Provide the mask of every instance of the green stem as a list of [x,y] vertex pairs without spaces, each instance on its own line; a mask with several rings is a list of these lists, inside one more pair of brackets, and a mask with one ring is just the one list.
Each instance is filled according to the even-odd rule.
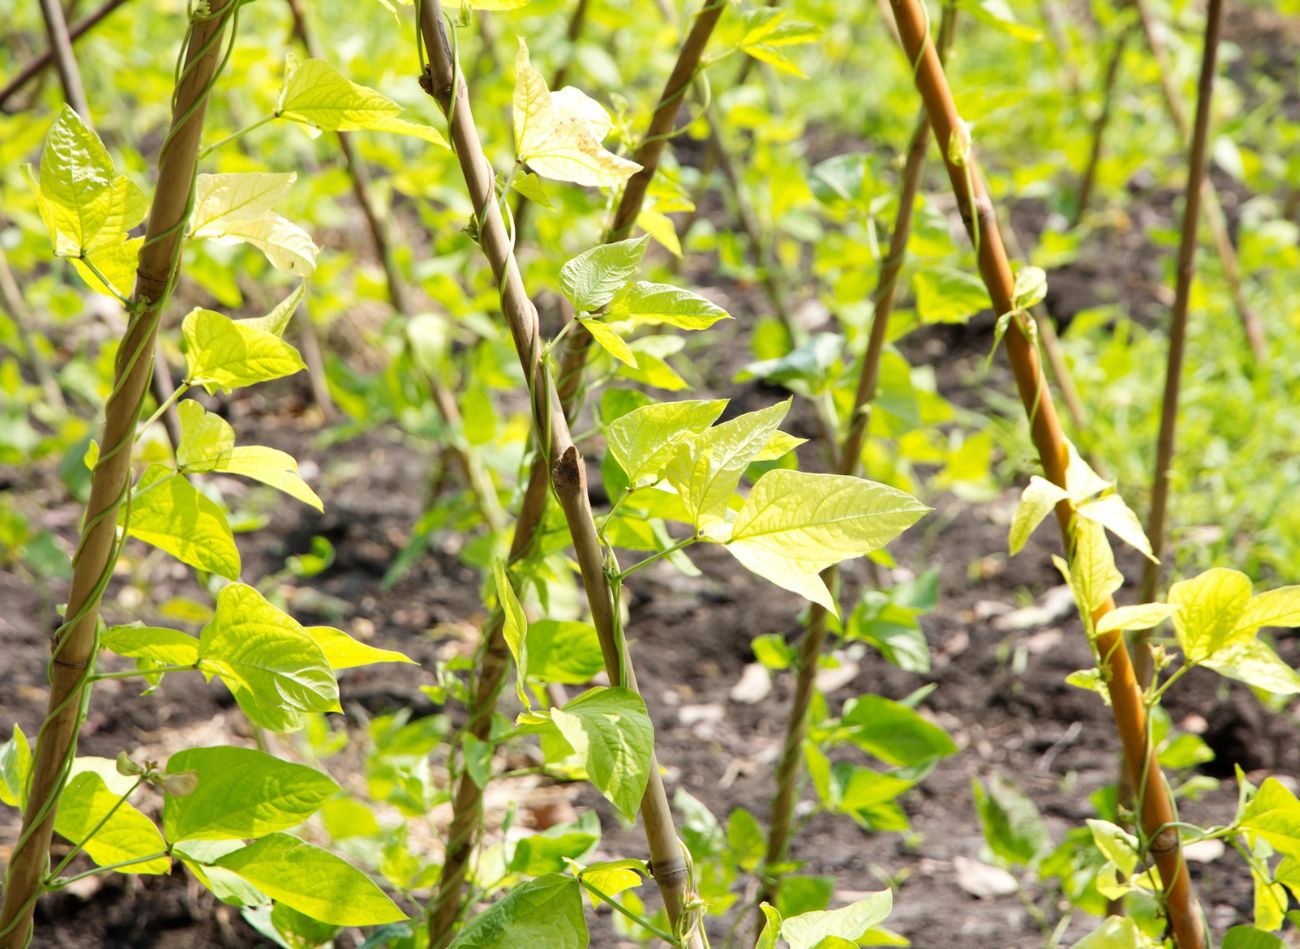
[[1148,708],[1151,708],[1158,704],[1161,698],[1169,688],[1188,672],[1197,666],[1197,663],[1189,663],[1180,667],[1171,674],[1168,679],[1152,692],[1146,701]]
[[145,431],[162,417],[180,398],[191,386],[190,382],[184,381],[158,407],[154,413],[139,426],[139,431]]
[[663,550],[657,552],[635,563],[616,574],[618,581],[622,581],[632,574],[655,562],[671,555],[682,549],[695,543],[701,538],[698,532],[688,537]]
[[77,259],[87,267],[91,272],[110,293],[118,300],[121,305],[125,307],[129,306],[131,301],[126,297],[122,296],[112,285],[104,274],[100,271],[89,257],[83,252]]
[[163,851],[157,853],[98,867],[76,875],[47,882],[46,889],[52,891],[62,889],[82,879],[115,871],[122,868],[148,862],[154,860],[171,856],[169,851]]
[[677,938],[655,926],[642,916],[627,908],[612,897],[578,876],[577,880],[581,886],[594,896],[609,905],[628,919],[640,926],[653,935],[680,949],[682,944]]
[[214,151],[223,146],[277,119],[279,115],[274,114],[264,117],[228,135],[203,149],[198,156],[198,160],[201,161]]
[[116,679],[124,679],[157,675],[180,671],[197,671],[197,664],[177,664],[148,669],[135,669],[116,672],[98,673],[90,677],[90,681],[98,681]]

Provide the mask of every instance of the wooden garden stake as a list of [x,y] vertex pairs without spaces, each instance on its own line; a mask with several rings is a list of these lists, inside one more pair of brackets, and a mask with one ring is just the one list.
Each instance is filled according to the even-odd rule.
[[1096,175],[1103,151],[1104,134],[1112,115],[1114,92],[1119,69],[1128,40],[1129,34],[1128,29],[1122,29],[1116,38],[1105,71],[1102,86],[1102,101],[1101,110],[1093,124],[1089,156],[1080,183],[1072,223],[1076,228],[1083,221],[1092,197]]
[[175,283],[184,233],[191,207],[195,168],[207,99],[224,58],[223,35],[244,0],[213,0],[206,13],[192,15],[183,48],[183,62],[173,97],[172,124],[159,156],[158,184],[151,205],[127,327],[116,360],[113,390],[107,404],[101,454],[92,474],[90,495],[80,541],[73,559],[74,570],[65,621],[53,639],[48,713],[37,738],[30,788],[20,836],[7,871],[0,920],[0,949],[22,949],[30,940],[33,909],[45,883],[54,815],[73,760],[95,659],[100,602],[120,549],[117,534],[119,510],[131,491],[131,454],[137,423],[151,375],[158,328],[164,306]]
[[[856,475],[879,379],[879,370],[898,282],[905,259],[928,143],[926,116],[921,112],[907,148],[895,220],[886,257],[881,261],[871,325],[855,392],[849,426],[836,455],[838,475]],[[828,611],[816,602],[809,609],[808,618],[795,663],[796,683],[782,748],[775,771],[777,790],[772,803],[762,882],[755,903],[756,920],[755,937],[762,929],[766,918],[759,908],[763,903],[774,903],[780,881],[765,869],[786,862],[792,837],[803,744],[819,661],[827,634]],[[939,31],[940,56],[946,55],[951,45],[956,23],[956,7],[948,3],[944,9]],[[832,595],[838,595],[838,566],[829,567],[821,575]]]
[[[1262,362],[1268,358],[1267,344],[1261,322],[1245,299],[1239,261],[1231,239],[1217,189],[1210,176],[1203,178],[1201,201],[1204,205],[1206,222],[1223,268],[1226,281],[1249,344],[1257,361]],[[1159,35],[1156,22],[1146,0],[1132,0],[1141,20],[1143,33],[1156,64],[1166,107],[1184,144],[1190,144],[1193,134],[1179,90],[1175,82],[1165,47]]]
[[[502,310],[529,385],[539,449],[569,527],[593,623],[597,630],[610,682],[636,691],[636,679],[617,620],[617,608],[586,487],[584,462],[572,438],[563,404],[543,355],[537,313],[526,293],[497,199],[494,170],[483,153],[465,85],[454,59],[440,7],[428,0],[417,5],[420,30],[430,62],[423,82],[448,119],[451,140],[476,211],[479,243],[489,263],[500,292]],[[674,931],[688,949],[703,949],[703,940],[696,919],[698,912],[682,844],[678,838],[657,762],[651,755],[649,781],[640,807],[650,854],[650,871],[657,883]]]
[[[1197,105],[1188,163],[1188,178],[1184,193],[1184,206],[1176,272],[1175,298],[1171,311],[1166,373],[1147,533],[1155,560],[1146,562],[1141,587],[1141,602],[1152,602],[1156,596],[1161,574],[1159,561],[1164,549],[1171,471],[1174,460],[1182,368],[1185,350],[1191,289],[1194,278],[1200,202],[1208,193],[1205,188],[1209,131],[1218,46],[1221,28],[1223,0],[1209,0],[1201,68],[1198,82]],[[1140,682],[1145,686],[1150,683],[1153,672],[1146,634],[1139,637],[1135,660]]]
[[[1122,632],[1097,634],[1096,645],[1131,780],[1140,793],[1141,818],[1149,850],[1159,868],[1169,925],[1178,949],[1201,949],[1205,942],[1202,921],[1182,852],[1171,796],[1149,738],[1146,709]],[[964,222],[976,246],[980,272],[997,313],[1015,312],[1014,278],[1000,237],[996,216],[971,148],[968,129],[958,114],[943,68],[928,34],[925,13],[918,0],[890,0],[904,50],[935,133]],[[1004,344],[1031,427],[1031,433],[1047,479],[1064,488],[1068,455],[1067,444],[1035,350],[1020,323],[1005,333]],[[1072,513],[1066,501],[1055,510],[1068,547]],[[1095,613],[1097,619],[1115,608],[1110,598]]]

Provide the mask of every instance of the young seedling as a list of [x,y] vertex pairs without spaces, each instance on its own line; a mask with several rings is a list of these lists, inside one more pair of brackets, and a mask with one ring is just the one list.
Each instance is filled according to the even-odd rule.
[[[1061,491],[1072,492],[1067,476],[1071,458],[1049,391],[1046,387],[1024,312],[1027,303],[1040,296],[1027,272],[1017,284],[1001,242],[994,210],[975,161],[969,130],[958,114],[947,80],[928,32],[924,10],[916,0],[890,0],[902,44],[943,156],[963,220],[977,250],[980,271],[996,311],[1015,326],[1005,333],[1004,344],[1031,427],[1031,434],[1049,483]],[[1205,943],[1202,923],[1183,856],[1170,793],[1148,739],[1147,711],[1121,631],[1097,632],[1096,641],[1100,668],[1111,703],[1133,786],[1139,789],[1142,823],[1159,870],[1170,927],[1180,949],[1198,949]],[[1075,517],[1065,498],[1053,502],[1063,537],[1075,563]],[[1096,625],[1116,607],[1108,589],[1101,588],[1097,597],[1084,604]]]

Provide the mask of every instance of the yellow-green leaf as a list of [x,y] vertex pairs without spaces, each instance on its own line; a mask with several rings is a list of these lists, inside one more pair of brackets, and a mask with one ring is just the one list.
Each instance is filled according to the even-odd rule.
[[1102,634],[1122,630],[1135,630],[1152,628],[1177,612],[1178,606],[1161,603],[1149,603],[1138,605],[1119,607],[1109,612],[1098,621],[1096,631]]
[[641,166],[607,151],[602,144],[612,125],[611,119],[603,106],[575,88],[569,86],[551,94],[544,78],[531,66],[527,45],[520,37],[516,65],[516,81],[513,103],[513,118],[517,158],[543,177],[590,186],[615,187],[640,170]]
[[735,520],[727,547],[746,568],[782,587],[797,592],[838,615],[838,606],[818,574],[833,564],[882,548],[930,509],[911,496],[890,487],[854,477],[774,469],[758,479]]
[[314,269],[319,250],[306,232],[271,209],[287,194],[295,178],[295,174],[234,173],[196,176],[195,204],[190,223],[190,237],[215,239],[223,243],[247,242],[261,250],[276,269],[301,276],[309,275]]
[[609,324],[597,319],[581,318],[577,321],[584,326],[599,345],[603,349],[619,361],[633,368],[638,366],[636,357],[628,345]]
[[605,433],[608,449],[628,477],[630,484],[634,486],[647,479],[654,479],[669,462],[678,443],[691,434],[704,431],[716,420],[726,406],[727,400],[687,401],[654,403],[635,409],[614,420],[607,428]]
[[611,302],[607,314],[610,318],[619,319],[625,318],[650,323],[666,324],[687,330],[702,330],[729,316],[722,308],[693,292],[669,285],[639,281],[630,285]]
[[517,669],[516,680],[517,693],[521,703],[526,710],[531,709],[531,701],[525,688],[525,681],[528,667],[527,638],[528,623],[526,615],[510,582],[503,563],[497,560],[494,564],[494,577],[499,604],[503,614],[503,635],[515,661]]
[[38,197],[38,208],[49,231],[57,256],[78,257],[104,226],[112,209],[113,161],[101,141],[74,110],[65,105],[47,135],[41,157],[39,182],[28,173],[28,179]]
[[1136,515],[1118,495],[1113,493],[1097,499],[1078,504],[1076,510],[1079,516],[1099,523],[1154,562],[1158,562],[1154,556],[1150,543],[1140,522]]
[[1073,549],[1069,567],[1070,583],[1080,609],[1091,615],[1123,584],[1123,577],[1116,568],[1113,553],[1103,528],[1094,521],[1076,518],[1073,536]]
[[356,640],[341,630],[327,626],[312,626],[303,628],[320,648],[330,666],[336,671],[367,665],[392,662],[414,664],[413,660],[401,652],[374,647]]
[[283,300],[264,316],[248,318],[237,321],[243,325],[267,332],[281,338],[298,306],[305,294],[306,282],[301,280],[296,288]]
[[213,501],[200,493],[180,474],[162,465],[153,464],[141,476],[133,495],[128,531],[129,535],[164,550],[188,565],[232,579],[239,577],[241,562],[224,510]]
[[1256,595],[1251,598],[1237,624],[1239,630],[1254,630],[1264,627],[1300,627],[1300,586],[1287,586]]
[[84,771],[72,778],[61,796],[55,818],[55,831],[73,843],[84,843],[84,851],[97,865],[106,866],[139,860],[119,868],[119,872],[152,875],[167,874],[171,868],[171,861],[163,852],[168,848],[160,831],[150,819],[106,785],[104,779],[93,771]]
[[1254,630],[1237,628],[1251,597],[1252,586],[1248,577],[1239,571],[1222,568],[1213,568],[1193,578],[1173,584],[1169,590],[1168,601],[1180,609],[1174,618],[1175,631],[1188,663],[1202,662],[1225,646],[1254,639]]
[[196,308],[185,317],[182,326],[182,335],[188,369],[186,381],[192,385],[203,385],[211,394],[290,375],[307,367],[296,349],[273,334],[228,318],[211,310]]
[[1300,674],[1280,658],[1268,644],[1257,638],[1244,641],[1233,642],[1219,648],[1203,660],[1202,664],[1220,674],[1265,691],[1283,695],[1300,693]]
[[401,107],[377,91],[351,82],[323,60],[312,59],[299,63],[291,56],[288,63],[285,87],[282,93],[278,116],[321,129],[333,131],[384,131],[416,137],[447,148],[446,139],[434,128],[399,118]]
[[1035,474],[1023,492],[1009,531],[1009,551],[1013,556],[1020,551],[1032,533],[1059,502],[1068,498],[1067,492],[1051,482]]

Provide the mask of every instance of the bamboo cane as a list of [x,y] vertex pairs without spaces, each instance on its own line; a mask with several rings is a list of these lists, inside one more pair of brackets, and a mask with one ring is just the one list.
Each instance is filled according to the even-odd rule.
[[[1198,83],[1197,104],[1188,162],[1188,175],[1176,272],[1175,298],[1171,310],[1167,364],[1147,532],[1156,561],[1148,561],[1144,570],[1141,587],[1141,602],[1151,602],[1156,596],[1161,574],[1159,561],[1165,548],[1167,511],[1171,474],[1174,459],[1183,361],[1185,353],[1191,289],[1194,277],[1200,202],[1206,193],[1202,185],[1206,178],[1208,142],[1214,82],[1223,8],[1223,0],[1209,0],[1201,68]],[[1147,634],[1138,638],[1134,659],[1139,680],[1144,686],[1149,685],[1153,671]]]
[[[1141,818],[1149,849],[1159,869],[1170,928],[1179,949],[1201,949],[1205,940],[1200,914],[1182,854],[1171,795],[1150,742],[1145,704],[1122,633],[1097,634],[1097,644],[1103,673],[1133,786],[1140,788]],[[980,272],[997,313],[1014,312],[1014,279],[1003,247],[994,210],[973,155],[959,145],[968,133],[958,114],[947,80],[927,31],[925,12],[917,0],[890,0],[907,60],[911,66],[967,229],[977,247]],[[1035,351],[1023,329],[1014,328],[1005,334],[1004,344],[1031,427],[1031,434],[1047,478],[1063,488],[1068,460],[1067,444]],[[1072,512],[1064,501],[1055,512],[1068,547]],[[1110,599],[1096,611],[1097,619],[1115,608]]]
[[[432,945],[439,948],[448,939],[458,914],[469,860],[481,814],[482,791],[468,774],[461,774],[454,799],[453,816],[437,894],[430,911]],[[693,77],[717,18],[708,8],[700,12],[656,107],[655,118],[664,132],[654,135],[655,121],[633,159],[646,168],[652,157],[657,167],[658,151],[671,128],[676,109],[667,109],[678,101],[685,88],[680,76]],[[470,702],[469,733],[482,740],[488,737],[492,718],[508,668],[508,656],[502,635],[503,619],[498,610],[485,625],[482,663]],[[511,553],[512,562],[525,556],[535,540],[543,518],[549,477],[546,464],[537,462],[530,471]],[[635,192],[625,189],[613,220],[635,221],[645,190]],[[568,371],[573,393],[565,405],[566,417],[571,423],[576,413],[583,365],[577,361]],[[602,244],[617,239],[611,226],[602,237]],[[698,25],[707,14],[706,29]],[[660,113],[667,113],[667,120],[659,119]]]
[[158,183],[150,210],[127,327],[116,359],[114,388],[107,403],[102,452],[92,474],[90,498],[77,551],[65,622],[52,642],[51,685],[47,715],[39,733],[21,834],[8,868],[0,919],[0,949],[19,949],[30,941],[33,909],[45,881],[55,812],[73,760],[95,658],[100,602],[120,549],[117,538],[118,512],[131,490],[131,452],[137,424],[152,370],[158,327],[164,306],[175,282],[185,228],[191,208],[196,161],[207,99],[224,59],[223,36],[243,0],[214,0],[206,13],[193,15],[183,48],[183,63],[173,98],[172,125],[159,157]]
[[[538,442],[550,471],[550,480],[568,523],[591,615],[600,642],[610,683],[637,690],[636,677],[618,621],[617,608],[586,487],[585,465],[571,435],[565,409],[543,355],[537,313],[524,288],[496,196],[494,171],[483,153],[465,85],[454,58],[440,8],[427,0],[417,5],[420,31],[431,63],[423,81],[448,119],[450,136],[476,212],[480,243],[500,290],[502,309],[529,385]],[[704,943],[697,922],[689,871],[675,827],[657,762],[652,754],[648,784],[640,807],[650,854],[649,869],[658,886],[674,931],[690,949],[702,949]]]
[[[898,281],[902,271],[928,144],[928,125],[923,111],[918,118],[907,148],[896,214],[888,252],[881,262],[870,329],[857,382],[850,422],[837,456],[837,473],[844,475],[857,474],[879,377],[879,368],[888,333]],[[775,773],[777,790],[773,800],[760,888],[755,903],[755,935],[762,930],[765,918],[759,906],[774,902],[780,881],[766,869],[785,862],[789,853],[799,781],[802,750],[819,661],[827,633],[828,614],[824,606],[811,605],[796,660],[796,684],[784,740]],[[939,29],[939,56],[946,56],[955,32],[956,6],[945,5]],[[838,566],[823,571],[822,578],[834,595],[838,595]]]
[[[1242,280],[1239,261],[1229,233],[1227,222],[1213,180],[1207,175],[1203,180],[1201,201],[1204,205],[1205,219],[1224,272],[1224,276],[1249,344],[1257,361],[1262,362],[1268,358],[1267,343],[1261,322],[1246,300]],[[1189,146],[1193,133],[1168,58],[1167,52],[1159,35],[1155,19],[1145,0],[1133,0],[1142,25],[1143,33],[1158,70],[1165,105],[1184,144]]]

